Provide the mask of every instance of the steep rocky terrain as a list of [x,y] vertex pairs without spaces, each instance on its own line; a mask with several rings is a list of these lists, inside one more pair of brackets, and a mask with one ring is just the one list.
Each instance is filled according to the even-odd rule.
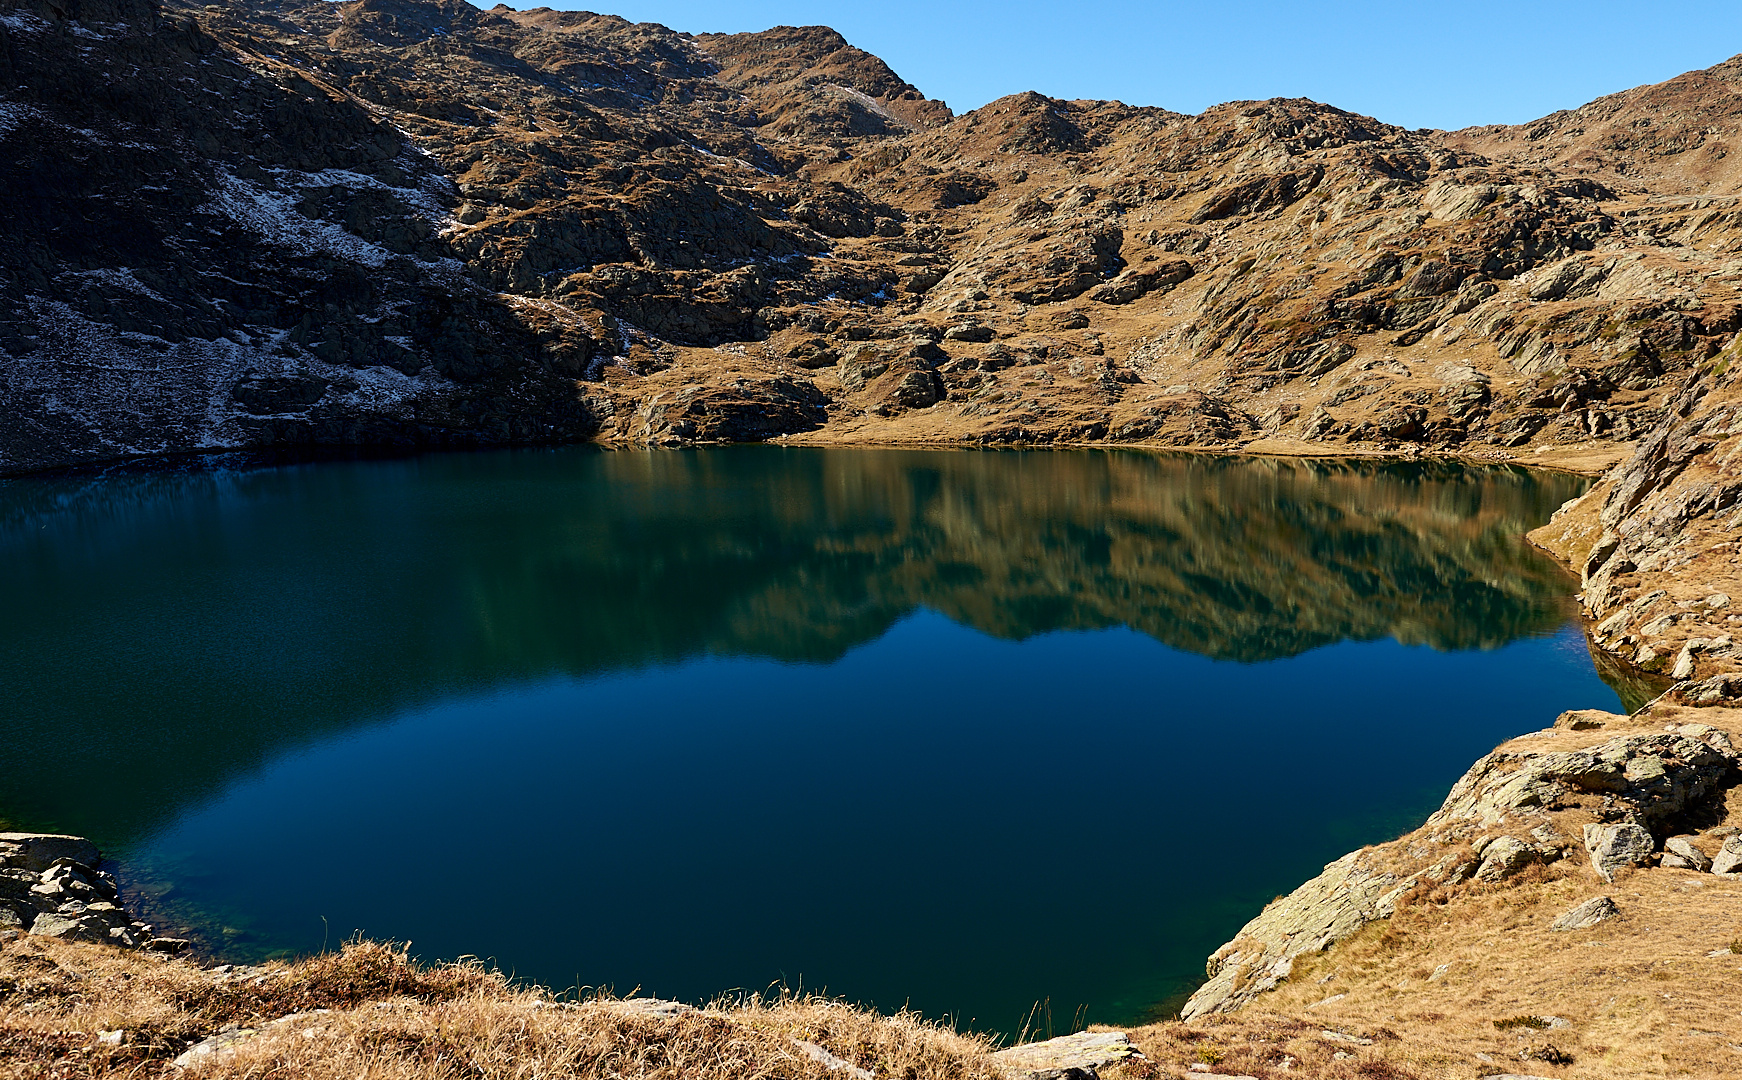
[[585,12],[479,10],[457,0],[276,1],[153,8],[147,0],[6,0],[0,105],[10,246],[0,257],[5,425],[0,469],[11,471],[144,453],[295,442],[438,444],[595,438],[657,444],[784,437],[835,442],[1118,442],[1261,451],[1424,450],[1605,463],[1655,426],[1694,368],[1735,345],[1742,266],[1729,145],[1738,128],[1737,60],[1516,128],[1412,132],[1305,100],[1230,103],[1196,115],[1017,94],[960,117],[824,27],[699,37]]

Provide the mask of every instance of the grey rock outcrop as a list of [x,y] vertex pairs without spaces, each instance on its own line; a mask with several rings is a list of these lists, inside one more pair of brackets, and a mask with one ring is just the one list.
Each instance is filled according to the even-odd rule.
[[1645,865],[1654,853],[1655,843],[1650,833],[1639,825],[1619,824],[1610,825],[1588,824],[1585,828],[1585,845],[1595,872],[1607,882],[1613,882],[1615,872],[1621,868]]
[[1482,759],[1456,783],[1442,808],[1427,821],[1428,828],[1464,819],[1488,827],[1519,811],[1548,809],[1581,796],[1598,796],[1614,820],[1653,828],[1716,794],[1734,776],[1736,754],[1725,733],[1702,725],[1686,725],[1676,731],[1619,737],[1589,749],[1559,752],[1495,751]]
[[[132,919],[120,904],[118,886],[111,874],[92,868],[100,856],[96,846],[83,838],[60,834],[0,833],[0,929],[20,930],[40,936],[109,943],[130,949],[153,941],[152,926]],[[181,951],[160,946],[157,951]]]
[[[1736,752],[1727,733],[1706,725],[1684,724],[1670,731],[1620,735],[1595,746],[1567,751],[1500,749],[1482,758],[1455,784],[1444,803],[1416,833],[1378,848],[1352,853],[1326,866],[1326,871],[1269,906],[1207,960],[1207,980],[1181,1010],[1182,1019],[1235,1010],[1287,978],[1297,957],[1329,948],[1374,921],[1392,916],[1399,898],[1420,884],[1450,886],[1473,876],[1492,886],[1529,865],[1577,854],[1579,846],[1554,826],[1554,812],[1581,808],[1605,820],[1586,829],[1586,846],[1598,874],[1611,881],[1616,868],[1647,862],[1656,852],[1652,829],[1667,830],[1678,818],[1719,798],[1736,777]],[[1738,843],[1733,869],[1742,872],[1742,843]]]
[[1620,911],[1613,899],[1607,896],[1599,896],[1583,902],[1565,912],[1551,924],[1550,929],[1554,931],[1572,931],[1590,928],[1620,915]]
[[1481,861],[1474,875],[1475,880],[1487,882],[1499,881],[1512,875],[1529,864],[1543,860],[1543,852],[1538,847],[1511,836],[1500,836],[1481,849]]
[[65,858],[87,865],[95,865],[99,857],[98,848],[87,839],[70,835],[18,832],[0,832],[0,866],[25,869],[39,872],[47,870],[57,860]]
[[1277,986],[1296,955],[1320,951],[1348,937],[1369,923],[1393,915],[1397,898],[1414,886],[1416,881],[1365,865],[1360,851],[1327,864],[1323,872],[1268,908],[1243,928],[1237,937],[1213,954],[1207,964],[1208,981],[1189,1000],[1180,1013],[1183,1019],[1236,1009],[1258,993]]

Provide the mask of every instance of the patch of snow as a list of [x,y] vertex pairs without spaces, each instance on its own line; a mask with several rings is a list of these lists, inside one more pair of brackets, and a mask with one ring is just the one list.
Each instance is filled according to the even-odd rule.
[[309,218],[296,209],[298,198],[295,194],[269,190],[220,170],[212,189],[213,198],[199,210],[229,218],[266,242],[303,257],[326,254],[377,269],[384,267],[392,256],[386,249],[362,239],[332,223]]
[[12,14],[0,16],[0,26],[15,31],[27,33],[35,33],[43,31],[51,25],[49,21],[32,13],[24,12],[16,12]]
[[[288,343],[289,331],[256,327],[240,341],[223,338],[168,341],[154,335],[124,332],[86,317],[63,302],[33,295],[23,305],[42,330],[36,351],[0,367],[0,399],[18,403],[23,413],[53,417],[57,431],[73,427],[83,432],[84,452],[95,456],[153,454],[184,451],[238,449],[258,443],[258,418],[249,416],[232,397],[233,386],[246,375],[313,375],[356,383],[358,388],[343,395],[348,407],[389,416],[404,416],[416,399],[454,389],[452,381],[432,372],[410,376],[389,367],[355,368],[328,364]],[[12,461],[0,446],[0,468],[27,463]]]
[[[0,102],[0,138],[4,138],[22,122],[43,115],[36,108],[16,103]],[[0,23],[6,21],[0,18]]]
[[138,280],[130,268],[118,267],[83,271],[66,271],[57,278],[83,279],[95,282],[112,288],[134,293],[162,303],[170,303],[164,297]]

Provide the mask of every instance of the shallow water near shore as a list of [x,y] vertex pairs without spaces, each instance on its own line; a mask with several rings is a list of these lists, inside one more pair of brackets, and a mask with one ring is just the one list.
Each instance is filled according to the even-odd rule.
[[333,946],[353,932],[406,941],[428,959],[474,953],[551,987],[604,986],[690,1000],[779,982],[1013,1033],[1039,1002],[1038,1026],[1140,1020],[1197,982],[1205,956],[1264,905],[1346,851],[1414,827],[1476,756],[1568,708],[1619,708],[1584,647],[1566,575],[1521,539],[1584,483],[1562,475],[1450,464],[1247,460],[1101,451],[961,452],[738,447],[695,451],[522,450],[393,460],[206,468],[0,481],[0,575],[10,615],[0,630],[0,819],[90,835],[112,853],[132,903],[238,961]]

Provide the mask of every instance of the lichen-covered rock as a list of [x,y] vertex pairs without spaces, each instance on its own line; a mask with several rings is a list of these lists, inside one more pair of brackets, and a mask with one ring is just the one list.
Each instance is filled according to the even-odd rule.
[[1305,952],[1320,951],[1344,939],[1376,919],[1387,918],[1394,912],[1397,898],[1413,886],[1416,880],[1369,868],[1358,851],[1326,865],[1324,872],[1269,906],[1208,960],[1206,968],[1209,979],[1189,1000],[1180,1013],[1184,1020],[1209,1013],[1233,1011],[1262,990],[1256,985],[1272,968]]
[[1481,851],[1481,861],[1473,876],[1477,881],[1491,882],[1503,880],[1529,865],[1542,860],[1543,852],[1536,846],[1511,836],[1500,836],[1484,846]]
[[1650,833],[1640,826],[1628,823],[1607,825],[1594,823],[1585,825],[1584,838],[1593,870],[1607,882],[1613,882],[1615,873],[1618,869],[1645,865],[1654,853],[1655,843]]
[[1717,855],[1712,859],[1711,872],[1715,874],[1726,875],[1742,873],[1742,836],[1735,836],[1727,839]]

